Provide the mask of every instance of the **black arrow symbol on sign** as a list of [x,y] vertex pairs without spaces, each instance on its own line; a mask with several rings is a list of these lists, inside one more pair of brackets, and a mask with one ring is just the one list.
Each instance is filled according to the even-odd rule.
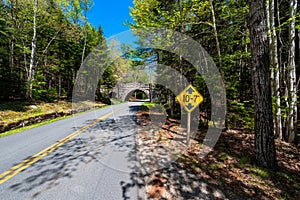
[[185,106],[190,110],[194,107],[190,102],[188,105]]
[[195,91],[191,88],[190,88],[186,91],[190,94],[191,94]]

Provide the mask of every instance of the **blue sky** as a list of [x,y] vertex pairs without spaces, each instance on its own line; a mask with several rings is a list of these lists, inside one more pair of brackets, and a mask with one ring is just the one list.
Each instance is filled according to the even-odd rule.
[[107,39],[108,38],[116,34],[120,33],[124,31],[129,30],[129,27],[125,26],[123,26],[123,23],[125,23],[127,19],[131,21],[131,18],[129,14],[129,6],[133,8],[133,4],[132,1],[134,0],[94,0],[94,5],[91,11],[89,11],[88,17],[88,21],[97,28],[99,24],[103,27],[104,35]]

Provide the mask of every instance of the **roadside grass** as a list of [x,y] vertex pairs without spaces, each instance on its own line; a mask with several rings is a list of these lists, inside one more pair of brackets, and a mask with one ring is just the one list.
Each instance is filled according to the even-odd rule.
[[68,110],[72,109],[72,102],[63,101],[59,101],[54,103],[36,103],[17,101],[12,101],[10,102],[6,102],[0,103],[0,124],[7,124],[16,122],[22,120],[38,116],[42,114],[44,114],[54,112],[59,112]]
[[123,103],[126,101],[122,101],[116,98],[112,98],[110,99],[112,104],[118,104]]
[[157,103],[149,102],[145,102],[141,105],[147,107],[149,110],[152,106],[153,108],[156,104],[157,106]]
[[29,102],[15,101],[13,102],[8,102],[0,103],[0,125],[4,125],[16,123],[23,120],[27,120],[31,118],[41,116],[47,114],[58,112],[57,113],[61,112],[65,113],[65,116],[59,117],[53,119],[49,119],[41,122],[26,126],[9,130],[0,134],[0,138],[6,136],[17,133],[50,123],[75,116],[86,112],[90,112],[91,110],[82,111],[72,115],[72,109],[76,108],[78,110],[85,108],[92,108],[96,106],[101,106],[95,109],[100,109],[107,106],[105,104],[101,104],[94,102],[81,102],[76,104],[72,104],[72,102],[66,101],[59,101],[52,103],[40,103],[34,102],[36,103]]
[[[73,107],[72,102],[68,101],[59,101],[52,103],[47,103],[39,102],[35,103],[18,101],[12,101],[10,102],[6,102],[0,103],[0,124],[7,124],[16,122],[22,120],[24,120],[44,114],[56,112],[64,112],[72,110]],[[93,102],[83,102],[85,103],[76,104],[76,108],[92,107],[100,104]]]
[[44,125],[48,124],[64,119],[72,117],[74,115],[68,115],[70,116],[66,116],[53,119],[49,120],[39,123],[28,126],[22,127],[23,128],[14,129],[9,131],[3,132],[5,133],[0,133],[0,138],[3,137],[17,133],[27,130],[28,130]]

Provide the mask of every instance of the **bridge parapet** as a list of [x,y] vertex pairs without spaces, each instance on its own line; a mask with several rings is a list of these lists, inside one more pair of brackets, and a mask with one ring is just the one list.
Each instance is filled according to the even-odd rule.
[[145,92],[148,96],[150,99],[150,84],[140,83],[120,83],[116,85],[113,90],[113,97],[117,98],[122,101],[125,101],[127,96],[134,91],[139,90]]

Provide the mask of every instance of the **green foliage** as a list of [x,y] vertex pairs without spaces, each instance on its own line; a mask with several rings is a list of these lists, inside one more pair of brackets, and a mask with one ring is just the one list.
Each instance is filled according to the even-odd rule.
[[[250,63],[250,47],[249,32],[247,23],[249,14],[249,8],[247,0],[239,1],[234,0],[224,1],[201,1],[197,0],[187,1],[177,1],[145,0],[134,0],[134,8],[131,8],[131,13],[134,23],[130,24],[132,28],[149,27],[164,27],[181,32],[190,36],[204,47],[217,63],[219,63],[215,34],[213,28],[213,19],[211,3],[213,4],[216,20],[216,24],[221,51],[222,66],[219,66],[224,79],[227,95],[230,102],[241,102],[248,105],[246,106],[234,103],[228,103],[229,116],[228,121],[229,128],[236,126],[241,126],[253,130],[253,106],[249,103],[244,103],[252,99],[252,89]],[[182,73],[204,96],[205,101],[201,107],[202,111],[210,115],[210,96],[205,83],[203,79],[188,62],[181,60],[178,56],[159,50],[154,50],[154,54],[158,54],[159,59],[157,62],[171,67]],[[160,98],[165,100],[166,105],[170,110],[174,106],[173,97],[165,90],[161,90],[160,94],[165,96]],[[172,115],[178,115],[179,110],[172,109]],[[156,71],[159,75],[161,71],[165,70],[163,66],[160,70],[159,66]],[[168,77],[163,77],[166,81]],[[172,102],[167,103],[168,99]]]
[[218,157],[218,160],[221,161],[225,161],[230,159],[230,157],[227,153],[223,152],[221,152]]
[[237,102],[239,101],[231,101],[233,102],[228,102],[230,103],[227,115],[226,123],[228,128],[244,128],[250,130],[254,130],[254,118],[253,120],[254,111],[253,102],[251,101]]
[[263,180],[266,179],[268,179],[270,176],[270,171],[267,169],[259,167],[255,167],[251,169],[253,170],[252,171],[253,175],[254,175],[259,178]]
[[238,167],[244,168],[250,165],[251,163],[251,158],[248,156],[247,155],[243,156],[240,160],[238,165],[240,166]]
[[156,103],[150,102],[145,102],[141,105],[147,107],[149,109],[157,105]]
[[213,171],[213,172],[224,168],[224,166],[220,163],[213,163],[215,164],[208,165],[207,168],[209,170]]
[[[85,40],[86,42],[85,57],[95,46],[104,41],[103,32],[99,32],[86,21],[86,15],[94,3],[90,0],[78,0],[74,1],[62,0],[56,0],[54,1],[39,1],[37,15],[37,51],[34,64],[33,95],[33,99],[51,101],[60,97],[65,96],[71,97],[75,76],[81,64],[81,58],[83,54],[83,46]],[[0,99],[5,99],[24,98],[27,88],[27,82],[31,50],[31,42],[33,31],[33,1],[0,1],[0,76]]]

